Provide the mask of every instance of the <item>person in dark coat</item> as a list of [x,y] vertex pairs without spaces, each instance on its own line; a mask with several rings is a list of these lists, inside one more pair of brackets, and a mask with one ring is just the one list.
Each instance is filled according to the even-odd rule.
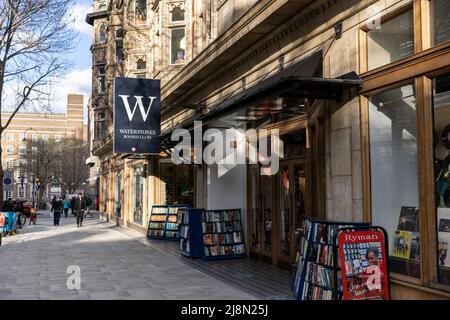
[[72,197],[70,201],[71,214],[75,216],[74,206],[75,204],[76,197]]
[[54,226],[59,226],[59,223],[62,211],[63,211],[63,203],[60,197],[58,196],[53,202],[51,211],[52,209],[54,216]]
[[82,227],[83,217],[85,211],[87,206],[86,207],[86,202],[81,193],[78,193],[78,197],[76,199],[74,203],[74,210],[76,214],[77,221],[77,225],[78,227]]

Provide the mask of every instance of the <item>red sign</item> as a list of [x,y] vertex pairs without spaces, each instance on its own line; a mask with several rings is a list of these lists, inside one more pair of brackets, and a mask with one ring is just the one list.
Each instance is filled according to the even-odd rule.
[[384,234],[381,230],[350,231],[343,230],[338,234],[338,248],[342,277],[342,283],[344,300],[389,300],[388,274],[386,259],[385,239]]
[[4,227],[5,221],[5,215],[4,213],[0,213],[0,228],[3,227]]

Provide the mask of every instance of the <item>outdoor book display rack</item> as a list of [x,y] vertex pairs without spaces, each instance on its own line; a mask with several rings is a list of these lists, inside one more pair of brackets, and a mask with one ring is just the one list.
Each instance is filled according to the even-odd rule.
[[202,235],[202,217],[203,209],[179,209],[180,219],[179,221],[180,225],[180,245],[179,243],[180,253],[184,256],[194,258],[198,258],[203,256],[204,252],[204,247]]
[[342,278],[339,261],[337,258],[337,244],[336,237],[340,229],[346,227],[369,227],[369,223],[338,222],[327,221],[305,218],[297,240],[297,258],[298,262],[293,285],[293,290],[295,298],[299,300],[339,300],[343,298]]
[[183,256],[193,257],[198,257],[207,260],[226,259],[244,257],[246,256],[241,217],[241,209],[235,209],[213,210],[193,209],[181,209],[180,236],[180,251]]
[[152,208],[148,226],[147,235],[147,239],[168,240],[179,240],[179,223],[178,211],[182,208],[186,208],[186,205],[153,205]]

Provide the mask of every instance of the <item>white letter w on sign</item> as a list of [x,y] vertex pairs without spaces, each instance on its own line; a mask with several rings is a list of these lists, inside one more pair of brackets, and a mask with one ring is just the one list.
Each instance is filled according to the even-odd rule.
[[140,112],[144,122],[145,122],[151,109],[153,103],[156,98],[157,97],[150,97],[149,95],[150,102],[147,111],[145,111],[144,106],[142,100],[143,96],[134,96],[136,100],[135,106],[134,107],[131,111],[128,99],[129,95],[119,95],[122,99],[125,108],[128,116],[129,121],[131,122],[132,120],[137,107],[139,107]]

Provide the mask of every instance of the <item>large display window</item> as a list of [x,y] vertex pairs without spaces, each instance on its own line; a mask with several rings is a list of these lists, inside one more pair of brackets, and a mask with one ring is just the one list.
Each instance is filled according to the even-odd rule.
[[434,122],[434,132],[435,136],[434,147],[434,155],[436,190],[435,189],[436,201],[437,242],[437,253],[438,279],[440,283],[450,285],[450,252],[449,248],[450,242],[450,73],[433,79],[433,100]]
[[413,14],[413,10],[409,10],[404,13],[384,22],[377,28],[372,29],[367,32],[367,64],[368,71],[398,60],[408,57],[414,53],[414,45]]
[[143,169],[140,165],[139,167],[135,167],[134,172],[134,181],[135,185],[134,192],[134,211],[133,220],[135,223],[142,224],[143,222],[143,204],[144,186]]
[[409,276],[420,278],[420,257],[419,206],[417,142],[417,136],[415,86],[410,83],[378,94],[369,98],[369,131],[371,178],[371,191],[372,223],[383,227],[387,230],[390,241],[390,271]]
[[193,165],[177,165],[167,162],[160,162],[159,189],[160,204],[183,204],[193,206],[194,204],[194,182]]

